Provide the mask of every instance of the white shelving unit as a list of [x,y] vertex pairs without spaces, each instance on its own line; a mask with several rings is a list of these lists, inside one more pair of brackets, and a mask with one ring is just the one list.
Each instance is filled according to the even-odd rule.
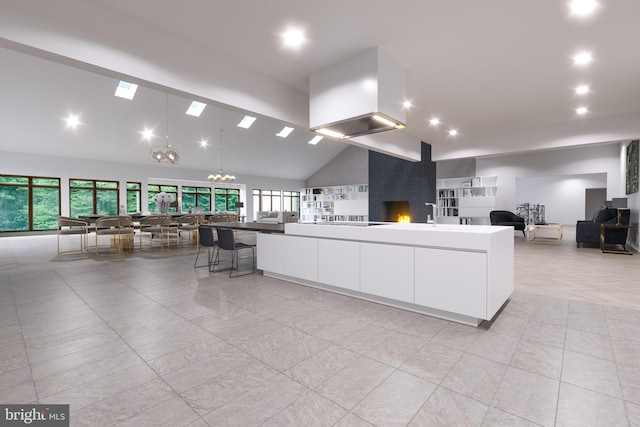
[[301,213],[300,220],[304,223],[353,221],[364,222],[368,221],[368,184],[355,184],[351,185],[305,188],[301,190]]
[[436,181],[437,193],[437,209],[435,214],[437,223],[459,224],[490,225],[489,212],[495,209],[496,204],[497,182],[497,176],[487,176],[485,177],[467,177],[440,179]]

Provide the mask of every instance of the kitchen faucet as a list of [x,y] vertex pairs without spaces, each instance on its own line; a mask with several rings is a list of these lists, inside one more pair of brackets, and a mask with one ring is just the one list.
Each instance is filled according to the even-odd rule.
[[434,218],[432,221],[431,216],[432,215],[427,214],[427,223],[430,224],[435,224],[435,220],[436,208],[436,203],[434,203],[426,202],[425,205],[427,206],[431,206],[432,208],[432,213]]

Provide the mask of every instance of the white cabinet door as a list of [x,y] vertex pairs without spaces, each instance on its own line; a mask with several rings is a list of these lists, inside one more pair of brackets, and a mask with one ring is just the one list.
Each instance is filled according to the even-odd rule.
[[487,255],[483,253],[459,251],[440,250],[424,248],[415,248],[415,303],[421,305],[483,319],[487,319]]
[[410,247],[381,244],[361,243],[360,248],[361,253],[360,290],[367,293],[401,301],[414,303],[414,248]]
[[314,238],[291,236],[285,236],[285,275],[316,282],[318,281],[318,239]]
[[360,291],[360,245],[358,242],[323,239],[319,239],[319,282],[328,285]]
[[285,274],[285,236],[280,234],[273,234],[257,233],[257,268],[269,272],[281,274]]

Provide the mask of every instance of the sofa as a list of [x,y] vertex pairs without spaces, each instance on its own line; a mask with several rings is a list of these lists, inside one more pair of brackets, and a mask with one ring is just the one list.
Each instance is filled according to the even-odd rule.
[[[576,243],[579,248],[581,243],[584,248],[584,243],[591,244],[600,245],[601,225],[629,225],[630,217],[630,209],[602,207],[596,212],[591,220],[578,220],[576,226]],[[605,245],[621,245],[626,251],[626,245],[628,228],[609,229],[606,233]]]
[[512,226],[516,230],[521,230],[524,236],[525,234],[525,219],[517,215],[510,211],[502,210],[495,210],[490,212],[490,217],[491,225],[502,226]]
[[291,211],[257,211],[257,222],[264,223],[271,223],[275,224],[280,223],[294,223],[298,221],[299,217],[297,212]]

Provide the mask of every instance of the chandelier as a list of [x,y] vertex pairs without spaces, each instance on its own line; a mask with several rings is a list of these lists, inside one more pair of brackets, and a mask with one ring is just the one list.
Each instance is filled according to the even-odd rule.
[[159,163],[164,162],[175,164],[179,163],[179,154],[176,148],[169,144],[169,95],[167,92],[166,97],[166,132],[165,139],[166,141],[164,146],[152,146],[150,152],[150,160],[154,161]]
[[209,175],[208,178],[209,182],[231,183],[235,181],[236,177],[232,175],[224,174],[222,163],[223,163],[223,137],[222,139],[223,132],[223,128],[220,131],[220,172],[216,175]]

